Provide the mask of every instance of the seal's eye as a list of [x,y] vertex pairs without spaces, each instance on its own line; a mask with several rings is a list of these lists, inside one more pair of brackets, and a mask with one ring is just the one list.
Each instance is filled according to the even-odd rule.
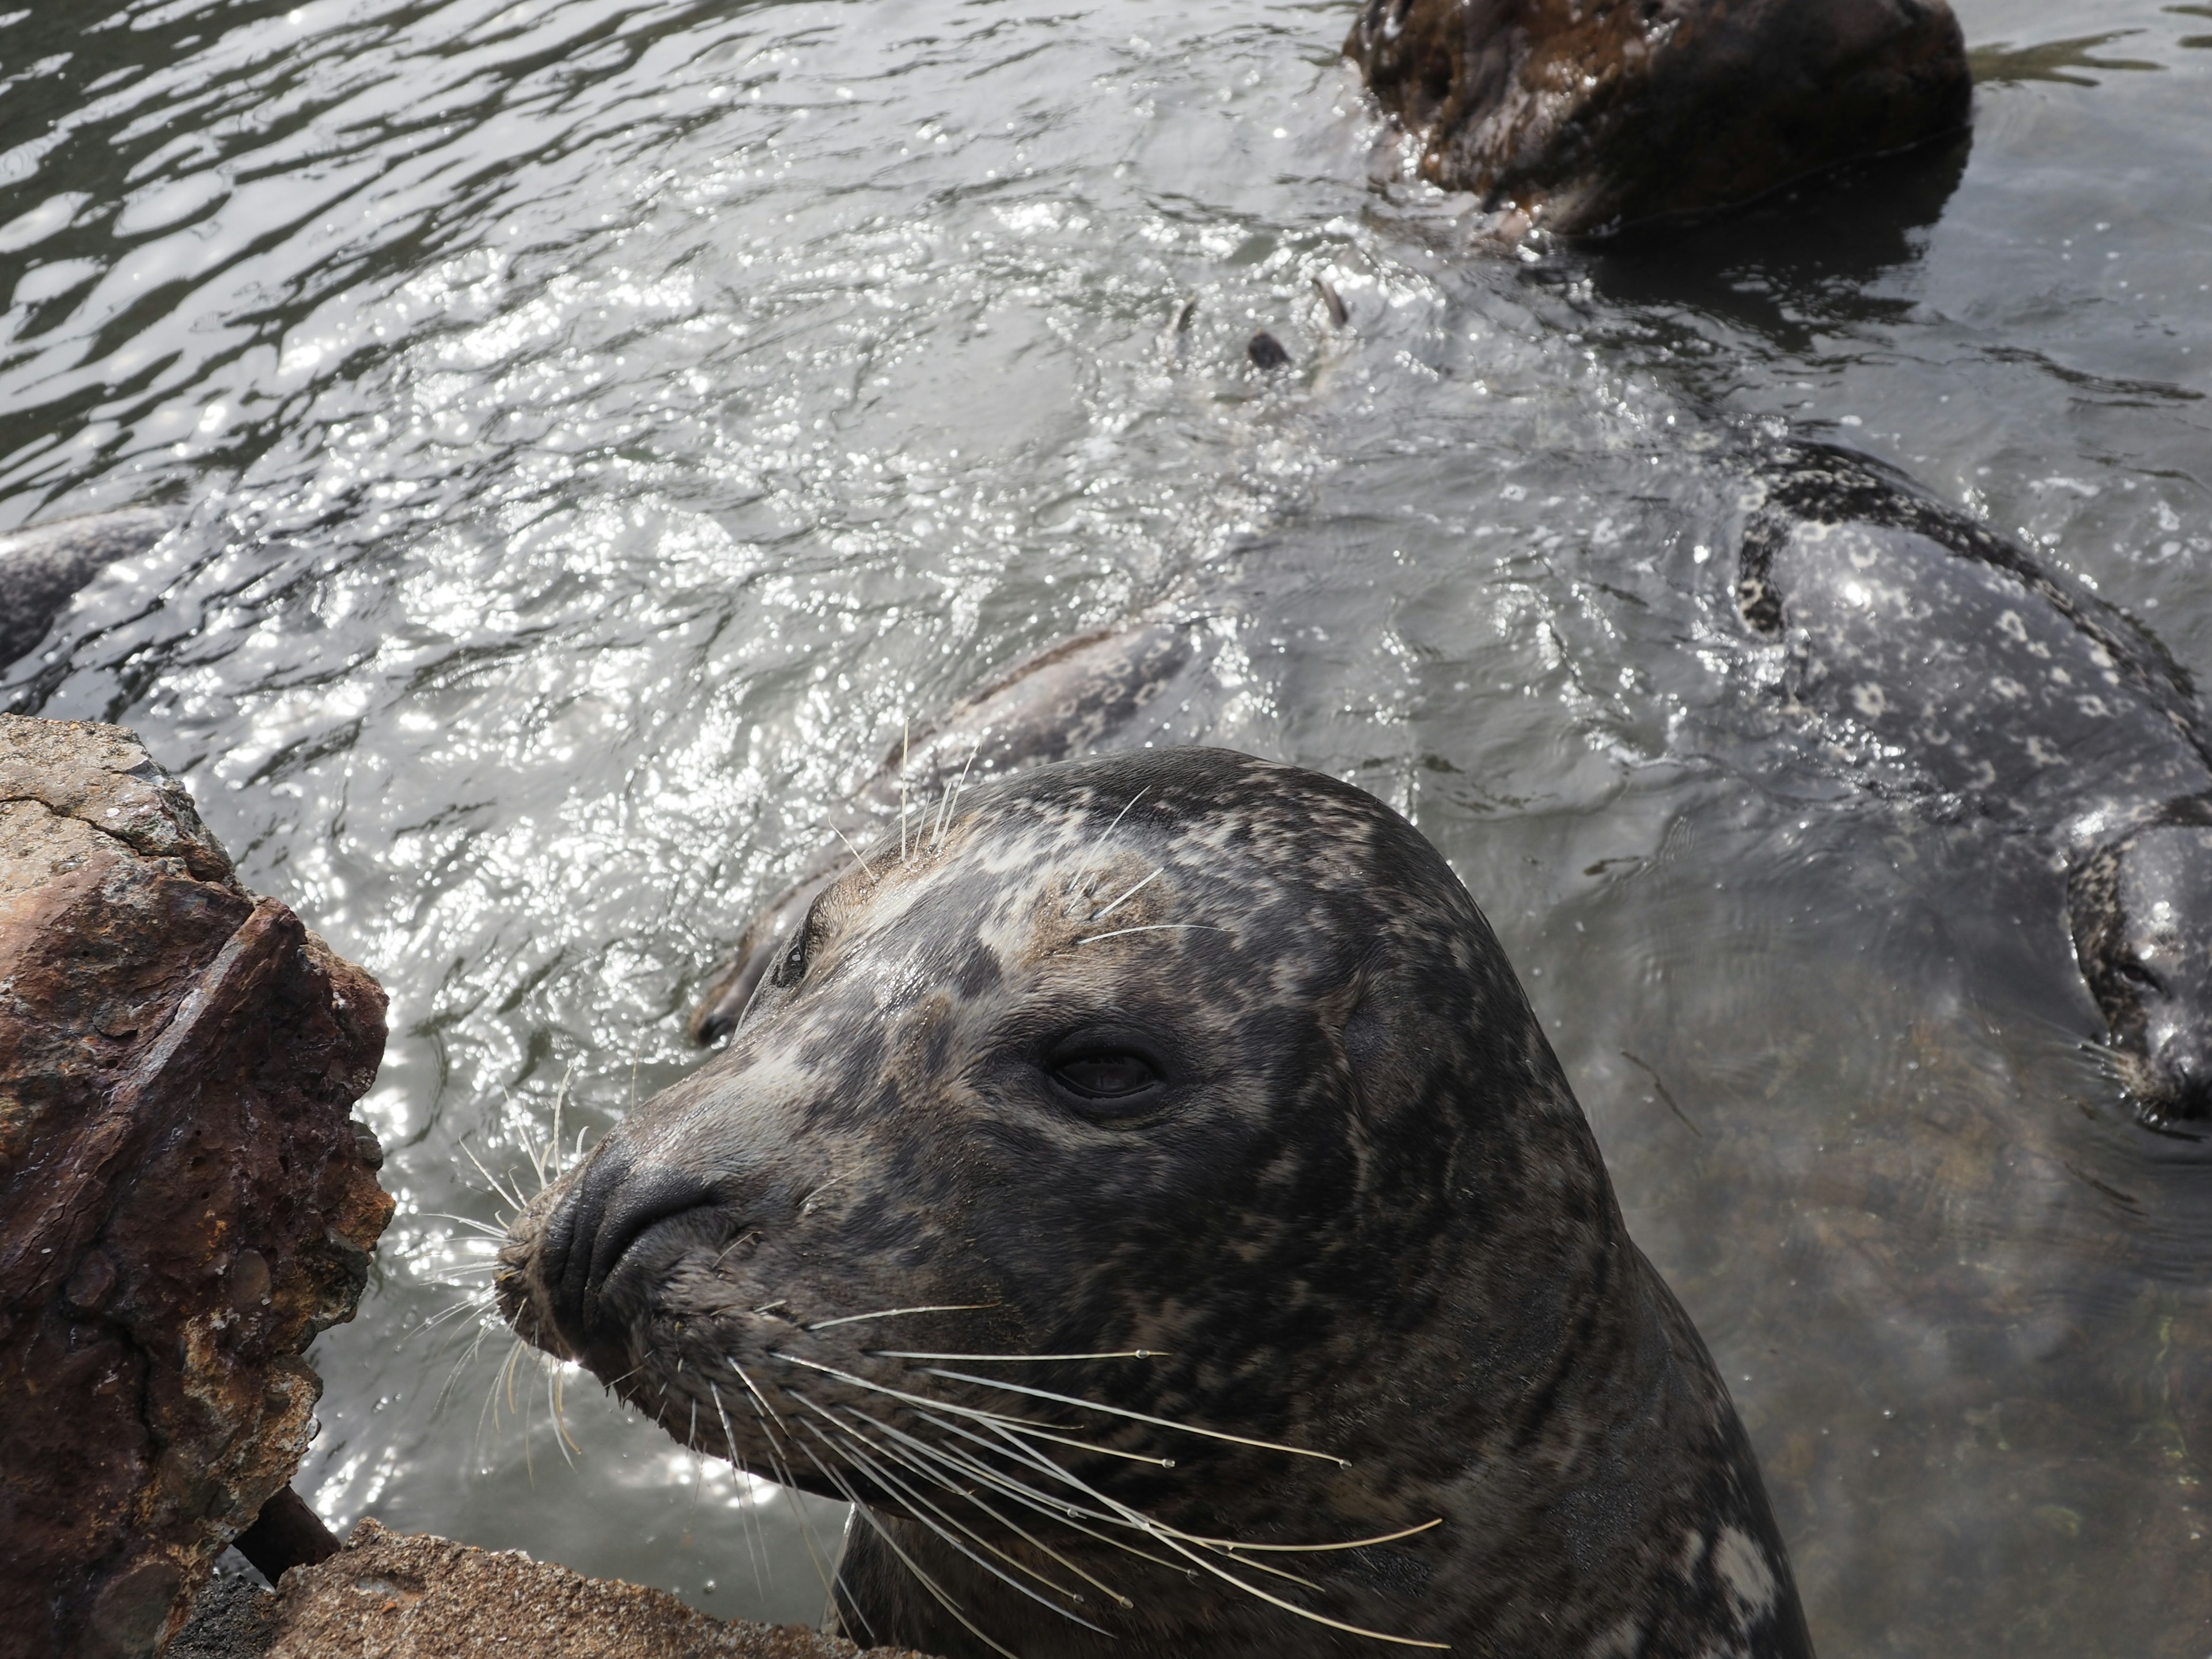
[[1161,1079],[1158,1071],[1146,1056],[1129,1051],[1103,1050],[1076,1054],[1056,1060],[1050,1070],[1054,1081],[1073,1094],[1087,1100],[1119,1101],[1150,1091]]
[[770,975],[770,982],[777,988],[789,988],[804,976],[824,925],[822,915],[824,895],[816,896],[799,927],[794,932],[792,940]]
[[2132,958],[2122,958],[2115,965],[2115,971],[2120,978],[2139,989],[2156,991],[2163,988],[2155,975],[2141,963]]

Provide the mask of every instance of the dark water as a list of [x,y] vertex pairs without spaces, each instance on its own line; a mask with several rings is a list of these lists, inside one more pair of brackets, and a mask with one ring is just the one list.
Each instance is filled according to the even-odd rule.
[[[0,690],[19,709],[128,721],[191,783],[253,885],[283,897],[392,991],[393,1043],[368,1103],[402,1207],[362,1319],[322,1340],[323,1432],[300,1484],[339,1522],[366,1514],[668,1586],[714,1613],[811,1618],[822,1592],[791,1504],[693,1460],[572,1377],[556,1437],[544,1377],[494,1334],[472,1352],[473,1219],[501,1210],[460,1149],[525,1182],[565,1079],[564,1127],[594,1131],[692,1066],[679,1016],[745,915],[900,726],[1036,643],[1173,594],[1212,611],[1222,671],[1173,727],[1350,775],[1413,813],[1496,920],[1599,1132],[1637,1235],[1699,1319],[1756,1437],[1826,1654],[2198,1656],[2211,1650],[2212,1152],[2136,1127],[2100,1064],[2047,869],[1808,768],[1762,723],[1759,671],[1725,611],[1741,443],[1761,428],[1847,441],[1897,462],[2148,622],[2201,678],[2212,665],[2212,7],[1972,0],[1961,9],[1983,81],[1972,143],[1661,251],[1499,256],[1459,202],[1391,182],[1394,152],[1335,54],[1346,5],[698,4],[73,0],[0,14],[0,524],[155,498],[190,508],[183,532],[94,586]],[[1265,325],[1296,364],[1263,381],[1241,346]],[[1353,325],[1331,331],[1308,280],[1340,289]],[[1178,361],[1163,337],[1190,295],[1200,309]],[[817,1547],[833,1548],[837,1512],[809,1504]]]

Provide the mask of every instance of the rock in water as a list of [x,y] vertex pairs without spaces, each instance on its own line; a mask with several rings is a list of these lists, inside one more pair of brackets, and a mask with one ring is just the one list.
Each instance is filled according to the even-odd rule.
[[[516,1552],[488,1552],[428,1534],[399,1534],[365,1519],[340,1554],[286,1575],[280,1594],[249,1589],[232,1580],[215,1588],[173,1652],[199,1659],[471,1659],[500,1653],[532,1659],[865,1659],[854,1644],[803,1628],[718,1621],[659,1590],[616,1581],[592,1579]],[[923,1659],[906,1650],[872,1649],[866,1659]]]
[[0,536],[0,667],[13,662],[36,646],[73,595],[108,564],[148,550],[179,522],[178,514],[155,508],[137,508],[67,519]]
[[391,1204],[374,1177],[381,1152],[349,1111],[374,1079],[385,1043],[384,994],[365,972],[334,956],[284,905],[247,893],[185,792],[122,727],[0,715],[0,1625],[9,1655],[104,1656],[149,1653],[175,1630],[216,1556],[289,1480],[308,1442],[319,1382],[300,1355],[317,1332],[351,1317]]
[[1645,222],[1690,216],[1749,201],[1798,177],[1851,160],[1905,148],[1961,126],[1971,107],[1971,82],[1961,31],[1945,0],[1367,0],[1345,46],[1385,107],[1419,139],[1421,173],[1443,188],[1474,191],[1489,209],[1518,209],[1537,224],[1565,234],[1597,234]]

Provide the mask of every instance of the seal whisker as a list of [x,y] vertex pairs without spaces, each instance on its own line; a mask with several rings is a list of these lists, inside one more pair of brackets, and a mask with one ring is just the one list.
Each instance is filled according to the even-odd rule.
[[[1050,1547],[1013,1521],[1001,1515],[972,1490],[958,1487],[945,1474],[930,1474],[940,1486],[958,1494],[1052,1559],[1128,1610],[1135,1607],[1130,1597],[1097,1578]],[[976,1477],[938,1449],[856,1407],[848,1407],[845,1410],[899,1441],[917,1456],[934,1458],[958,1474],[967,1474],[971,1480]],[[1061,1518],[1042,1504],[1029,1501],[986,1474],[985,1483],[1051,1520]],[[923,1466],[902,1457],[902,1463],[921,1474],[930,1474]],[[888,1455],[897,1455],[878,1441],[876,1445]]]
[[562,1451],[565,1462],[573,1468],[575,1463],[570,1451],[580,1453],[582,1449],[574,1443],[566,1429],[563,1406],[565,1376],[562,1369],[556,1365],[549,1371],[547,1383],[549,1410],[556,1431],[556,1444]]
[[898,1545],[883,1525],[853,1492],[848,1483],[816,1458],[811,1448],[802,1447],[809,1459],[853,1505],[854,1513],[863,1519],[922,1585],[958,1622],[980,1641],[1007,1659],[1020,1659],[975,1626],[957,1605]]
[[496,1195],[516,1208],[518,1213],[527,1209],[528,1206],[518,1194],[511,1191],[494,1176],[468,1146],[465,1139],[456,1144],[489,1184]]
[[1029,1420],[901,1391],[858,1376],[778,1352],[772,1357],[805,1366],[874,1393],[919,1406],[927,1406],[1088,1450],[1169,1468],[1173,1467],[1172,1461],[1144,1456],[1066,1437],[1055,1431],[1057,1425],[1038,1425]]
[[500,1243],[504,1243],[507,1236],[507,1230],[483,1222],[479,1219],[449,1212],[416,1212],[426,1218],[445,1219],[482,1233]]
[[[837,1589],[843,1589],[872,1646],[875,1639],[864,1613],[860,1613],[839,1568],[823,1566],[824,1551],[815,1537],[805,1509],[794,1504],[792,1510],[799,1522],[802,1541],[827,1597],[834,1602]],[[778,1481],[790,1491],[800,1489],[789,1465],[779,1452],[773,1413],[741,1366],[732,1358],[727,1360],[752,1397],[754,1409],[768,1435],[767,1445],[770,1466]]]
[[907,1315],[951,1311],[985,1310],[996,1308],[998,1304],[944,1304],[887,1309],[867,1313],[852,1315],[811,1323],[803,1328],[810,1334],[838,1326],[870,1320]]
[[1127,890],[1120,896],[1089,919],[1091,924],[1102,921],[1152,881],[1165,872],[1165,866],[1158,868]]
[[1170,1357],[1166,1351],[1138,1350],[1130,1351],[1049,1354],[969,1353],[881,1350],[867,1351],[869,1357],[913,1359],[1024,1362],[1074,1361]]
[[1077,939],[1073,943],[1080,945],[1124,935],[1154,931],[1188,930],[1213,931],[1229,933],[1229,929],[1209,924],[1183,923],[1151,924],[1119,929]]
[[1087,871],[1091,862],[1103,848],[1121,821],[1146,793],[1150,787],[1146,785],[1137,791],[1119,811],[1079,863],[1063,896],[1072,896]]
[[867,875],[872,884],[875,884],[878,879],[863,854],[854,845],[844,831],[834,823],[830,823],[833,831],[853,855]]
[[[544,1172],[541,1176],[541,1190],[559,1175],[562,1111],[573,1077],[575,1062],[572,1060],[566,1069],[554,1100],[549,1146]],[[634,1070],[633,1094],[635,1091],[635,1073]]]
[[945,793],[936,834],[931,849],[933,855],[941,845],[959,793],[964,787],[969,773],[978,753],[984,734],[979,732],[962,771]]
[[903,867],[908,862],[908,839],[907,828],[908,786],[908,773],[910,763],[910,718],[902,717],[902,737],[900,775],[900,813],[901,861]]
[[1334,1462],[1343,1468],[1350,1468],[1349,1461],[1334,1455],[1192,1425],[1026,1385],[946,1370],[934,1367],[924,1367],[925,1374],[1019,1394],[1103,1413],[1210,1438]]
[[757,1413],[762,1415],[764,1427],[769,1429],[772,1446],[774,1444],[777,1430],[781,1428],[785,1437],[788,1437],[789,1430],[741,1365],[732,1358],[727,1361],[756,1403]]
[[462,1373],[476,1358],[481,1352],[484,1341],[494,1327],[491,1319],[481,1322],[474,1337],[456,1359],[434,1399],[433,1418],[442,1413]]
[[1172,1468],[1172,1462],[1061,1437],[1058,1431],[1064,1425],[1041,1424],[1009,1415],[907,1393],[856,1376],[777,1352],[771,1356],[817,1370],[872,1392],[919,1406],[932,1406],[954,1413],[1041,1435],[1082,1449]]
[[[763,1540],[757,1510],[757,1493],[748,1487],[744,1510],[751,1524],[749,1533],[741,1524],[741,1532],[745,1537],[749,1557],[755,1573],[757,1589],[765,1595]],[[750,1481],[751,1474],[744,1458],[736,1447],[732,1428],[717,1386],[710,1380],[708,1386],[723,1434],[729,1462]]]
[[1441,1516],[1387,1534],[1332,1543],[1307,1545],[1261,1544],[1230,1540],[1196,1538],[1196,1541],[1229,1551],[1286,1553],[1322,1553],[1351,1550],[1399,1540],[1446,1524],[1444,1517]]
[[[892,1474],[868,1455],[870,1451],[889,1455],[889,1450],[803,1396],[793,1395],[823,1418],[841,1434],[855,1443],[847,1454],[872,1479],[897,1495],[917,1520],[931,1524],[912,1507],[919,1504],[990,1553],[1059,1594],[1081,1603],[1081,1594],[1061,1585],[998,1549],[937,1504]],[[1109,1632],[1053,1602],[933,1527],[947,1542],[1016,1590],[1074,1622],[1105,1636]]]
[[[1094,1489],[1063,1469],[1062,1478],[1126,1517],[1128,1522],[1206,1573],[1282,1610],[1330,1628],[1398,1645],[1449,1651],[1450,1644],[1393,1635],[1346,1623],[1306,1609],[1247,1583],[1218,1565],[1203,1552],[1192,1547],[1187,1535]],[[1255,1568],[1261,1564],[1240,1561],[1239,1565]]]
[[[1188,1570],[1121,1539],[1081,1524],[1079,1516],[1107,1525],[1136,1529],[1127,1521],[1048,1495],[949,1446],[930,1446],[857,1409],[847,1408],[960,1474],[979,1480],[998,1495],[1083,1536],[1174,1572],[1187,1574]],[[924,1410],[916,1414],[935,1426],[1001,1456],[1006,1450],[955,1424],[943,1421]],[[1063,1558],[1054,1555],[1065,1565],[1127,1608],[1135,1607],[1130,1599]],[[1017,1446],[1025,1461],[1065,1478],[1065,1473],[1032,1448]],[[967,1499],[982,1508],[981,1501],[969,1492]]]

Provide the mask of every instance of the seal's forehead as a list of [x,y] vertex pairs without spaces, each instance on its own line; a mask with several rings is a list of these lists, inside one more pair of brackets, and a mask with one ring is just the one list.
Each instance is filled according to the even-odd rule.
[[2141,831],[2127,843],[2119,864],[2121,902],[2131,918],[2142,920],[2155,916],[2162,905],[2168,919],[2185,908],[2200,927],[2212,914],[2212,826],[2167,825]]
[[1413,832],[1374,797],[1322,775],[1226,750],[1195,748],[1141,751],[1039,769],[1000,783],[975,803],[969,826],[977,845],[1043,859],[1116,848],[1139,849],[1178,868],[1321,887],[1370,880],[1379,840]]

